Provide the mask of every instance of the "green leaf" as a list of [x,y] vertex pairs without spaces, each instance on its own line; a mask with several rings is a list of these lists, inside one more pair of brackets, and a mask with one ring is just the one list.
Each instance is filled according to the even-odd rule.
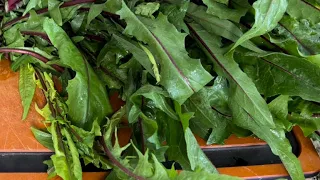
[[149,157],[148,152],[149,154],[148,150],[146,151],[144,155],[133,145],[134,149],[135,147],[136,152],[138,155],[138,161],[137,165],[134,170],[133,173],[134,173],[140,176],[148,178],[152,176],[153,175],[152,168],[152,164],[148,162]]
[[144,138],[147,140],[147,146],[150,151],[155,154],[158,160],[162,162],[166,161],[166,160],[164,155],[169,146],[162,146],[160,140],[158,136],[158,126],[157,121],[152,119],[141,113],[140,116],[142,120],[142,125]]
[[[315,24],[320,22],[320,11],[319,6],[317,6],[309,0],[288,0],[288,4],[287,13],[292,17],[299,20],[303,19],[307,19],[311,21],[314,25]],[[297,8],[298,7],[300,8]]]
[[[189,112],[195,112],[194,117],[190,121],[190,127],[192,131],[202,137],[206,137],[209,131],[212,130],[212,135],[208,143],[210,144],[215,143],[219,143],[219,144],[223,143],[224,139],[229,136],[229,132],[227,128],[228,118],[229,120],[230,116],[223,115],[223,111],[219,110],[219,103],[223,104],[222,107],[228,105],[223,103],[223,101],[228,102],[228,100],[223,99],[222,94],[226,87],[226,81],[221,83],[221,76],[215,80],[214,86],[210,87],[206,87],[202,89],[198,92],[189,98],[184,105],[184,108]],[[213,109],[212,106],[215,107],[216,110]],[[212,101],[216,101],[213,104]]]
[[80,164],[78,149],[77,149],[69,132],[68,132],[64,127],[63,132],[66,137],[68,146],[71,153],[72,163],[71,167],[73,175],[74,175],[75,179],[80,180],[82,180],[82,173],[81,162]]
[[[163,111],[164,112],[173,119],[177,119],[177,116],[168,103],[166,99],[168,97],[169,97],[168,93],[162,89],[162,88],[150,85],[145,85],[139,89],[132,95],[130,99],[138,109],[140,109],[140,108],[142,104],[142,97],[152,100],[152,104],[157,108]],[[132,119],[131,121],[129,118],[129,122],[135,122],[136,120],[137,119]]]
[[233,122],[237,125],[251,131],[257,136],[267,142],[271,149],[274,154],[280,157],[280,158],[287,170],[293,180],[297,180],[304,179],[304,174],[302,170],[300,162],[296,156],[292,153],[292,149],[290,143],[285,137],[285,132],[280,129],[274,129],[270,126],[261,124],[254,120],[252,115],[251,115],[240,105],[238,100],[231,96],[229,105],[232,111],[233,117]]
[[[223,4],[219,2],[210,0],[203,0],[203,3],[208,6],[207,13],[217,16],[221,19],[227,19],[238,23],[239,22],[241,17],[245,15],[247,11],[250,7],[249,3],[247,1],[243,1],[242,5],[246,7],[247,8],[243,8],[237,9],[238,8],[232,9],[228,7],[228,4]],[[224,3],[228,3],[228,0],[227,2]]]
[[35,93],[36,85],[34,81],[34,73],[35,73],[34,69],[31,64],[27,64],[20,67],[19,84],[19,90],[23,108],[23,111],[22,120],[25,120],[28,114],[30,106],[31,105],[34,94]]
[[290,122],[294,124],[299,126],[302,129],[303,133],[306,137],[310,135],[315,131],[320,129],[320,121],[318,117],[313,117],[300,115],[296,113],[292,113],[290,117],[288,118]]
[[44,29],[48,35],[53,45],[58,49],[60,59],[63,64],[69,67],[76,72],[75,78],[69,81],[69,86],[68,84],[67,90],[69,97],[67,103],[69,110],[69,116],[73,124],[83,128],[86,130],[91,129],[93,121],[97,119],[98,123],[100,124],[106,116],[113,112],[109,102],[106,91],[104,87],[90,66],[85,59],[84,59],[79,51],[69,38],[62,28],[61,28],[51,19],[46,19],[44,23]]
[[190,1],[191,0],[176,0],[178,1],[174,1],[169,4],[162,4],[160,8],[161,12],[166,15],[167,15],[168,19],[168,21],[174,25],[177,29],[179,31],[184,30],[182,31],[188,32],[188,29],[184,21],[185,20],[186,12],[187,12]]
[[145,51],[142,50],[136,42],[132,41],[126,39],[121,37],[122,36],[113,35],[113,38],[126,50],[132,53],[133,57],[149,72],[152,76],[156,76],[154,74],[153,67],[151,66],[153,66],[149,59],[149,58]]
[[287,120],[288,112],[288,101],[290,100],[289,96],[285,95],[280,95],[269,103],[268,106],[269,108],[271,113],[273,114],[277,127],[284,129],[289,132],[292,128],[292,124]]
[[211,75],[207,72],[204,69],[201,65],[199,60],[191,59],[185,49],[184,45],[184,41],[186,34],[178,32],[174,26],[168,22],[167,17],[161,14],[152,22],[152,27],[151,27],[143,23],[151,23],[145,18],[143,22],[131,12],[123,1],[121,10],[116,13],[121,16],[120,17],[125,20],[127,24],[124,33],[135,37],[140,41],[147,43],[151,49],[151,51],[159,59],[161,67],[161,74],[162,79],[160,83],[162,85],[166,88],[172,98],[181,104],[195,92],[199,90],[212,79]]
[[157,83],[161,82],[160,81],[160,76],[158,66],[156,61],[154,57],[150,51],[149,50],[149,49],[144,46],[140,43],[139,44],[140,46],[145,52],[147,54],[150,61],[152,65],[152,67]]
[[190,30],[195,38],[196,38],[199,45],[205,52],[210,60],[214,63],[216,71],[219,75],[224,76],[228,79],[230,84],[234,85],[234,90],[230,92],[230,96],[236,99],[236,100],[244,110],[250,114],[256,123],[263,124],[270,127],[275,127],[271,114],[266,103],[258,91],[251,79],[240,69],[238,65],[233,59],[230,55],[224,56],[222,51],[217,44],[210,35],[210,34],[203,30],[201,26],[194,24],[190,24]]
[[52,161],[55,168],[55,170],[58,176],[59,176],[65,180],[72,180],[72,176],[69,163],[67,160],[66,155],[64,151],[64,146],[61,135],[61,130],[58,126],[57,122],[53,121],[51,124],[50,128],[52,136],[53,145],[55,153],[55,154],[51,156]]
[[159,10],[160,4],[157,2],[150,2],[146,3],[142,3],[135,7],[136,8],[135,13],[135,14],[144,16],[152,18],[154,18],[153,13],[154,13]]
[[[243,34],[241,30],[233,23],[227,20],[221,19],[205,12],[206,8],[202,6],[198,6],[192,3],[190,3],[188,10],[187,15],[193,19],[203,27],[204,29],[212,34],[213,37],[214,33],[216,35],[221,36],[232,41],[232,42],[236,42]],[[241,46],[242,46],[253,51],[258,52],[263,52],[250,41],[246,41],[241,44]]]
[[48,0],[48,10],[51,17],[59,26],[62,26],[62,18],[60,10],[60,7],[62,4],[60,1],[56,0]]
[[31,9],[33,9],[38,6],[41,7],[41,0],[29,0],[29,1],[25,10],[23,14],[23,16],[27,14]]
[[319,94],[320,92],[320,82],[318,78],[316,78],[318,73],[320,76],[320,70],[318,66],[310,62],[303,58],[287,55],[279,53],[272,53],[264,55],[252,54],[252,58],[261,57],[257,61],[257,68],[253,72],[249,73],[251,78],[253,79],[260,93],[264,94],[267,97],[269,97],[280,94],[294,96],[299,96],[303,98],[303,99],[320,102]]
[[5,40],[7,47],[24,47],[24,44],[25,38],[24,38],[19,30],[19,26],[15,25],[17,26],[14,26],[3,33],[3,36]]
[[282,48],[288,51],[290,54],[298,56],[306,56],[315,55],[320,53],[320,42],[316,40],[320,38],[320,26],[313,25],[308,21],[304,19],[299,21],[292,18],[288,16],[284,16],[279,23],[279,24],[273,31],[269,33],[271,37],[270,38],[271,42],[276,44]]
[[89,13],[88,14],[86,27],[88,27],[93,19],[95,19],[100,13],[101,15],[101,13],[105,7],[105,4],[92,4],[90,7]]
[[195,113],[191,112],[183,113],[182,112],[181,106],[176,103],[175,104],[175,109],[178,114],[183,127],[185,141],[186,143],[186,148],[187,156],[189,160],[191,169],[194,170],[198,170],[205,171],[211,173],[218,173],[217,169],[216,169],[212,163],[207,157],[199,146],[197,141],[192,132],[188,126],[189,125],[189,121]]
[[229,176],[225,175],[213,174],[203,171],[198,172],[182,171],[176,178],[176,180],[195,180],[193,179],[202,180],[240,180],[241,178]]
[[52,135],[49,133],[45,132],[41,130],[39,130],[33,127],[31,127],[31,130],[37,141],[39,141],[42,145],[51,150],[54,150],[53,146]]
[[275,28],[277,24],[280,20],[284,14],[288,5],[287,0],[259,0],[255,2],[254,1],[253,7],[255,10],[255,22],[251,29],[244,34],[240,39],[238,39],[231,49],[232,50],[244,42],[254,37],[256,37],[264,34],[270,31]]

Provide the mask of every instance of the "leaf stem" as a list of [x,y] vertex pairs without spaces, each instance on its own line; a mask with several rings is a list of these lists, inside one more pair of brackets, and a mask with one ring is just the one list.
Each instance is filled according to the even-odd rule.
[[33,31],[21,31],[22,34],[27,35],[38,36],[47,41],[51,44],[51,42],[49,38],[46,33]]
[[129,176],[134,178],[135,179],[140,180],[144,180],[146,179],[142,177],[135,174],[130,170],[121,164],[113,155],[106,145],[105,142],[104,136],[102,135],[100,139],[100,142],[103,147],[105,153],[111,162],[126,174]]
[[[49,59],[45,57],[40,54],[33,51],[28,50],[24,49],[12,48],[0,48],[0,53],[13,53],[26,54],[34,57],[45,63],[46,63],[50,60]],[[59,72],[63,72],[64,70],[65,69],[57,65],[52,65],[53,68]]]
[[[71,0],[73,1],[69,1],[64,3],[59,7],[62,8],[73,6],[78,4],[91,3],[97,1],[95,0]],[[12,25],[21,20],[28,18],[30,15],[30,13],[29,13],[25,15],[11,20],[5,23],[2,28],[4,29],[5,28]],[[42,14],[48,12],[48,8],[42,8],[44,9],[40,9],[35,12],[39,15],[40,14]]]

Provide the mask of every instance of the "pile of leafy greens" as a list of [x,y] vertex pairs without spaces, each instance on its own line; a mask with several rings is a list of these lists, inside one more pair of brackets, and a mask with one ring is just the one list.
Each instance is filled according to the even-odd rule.
[[[36,87],[40,88],[46,98],[46,105],[42,107],[35,106],[37,110],[44,118],[45,130],[31,129],[38,141],[55,152],[47,162],[49,177],[59,176],[65,180],[82,179],[82,167],[89,164],[105,170],[113,169],[106,179],[239,179],[220,174],[200,148],[194,135],[200,136],[210,144],[222,144],[232,133],[242,137],[253,135],[267,142],[275,155],[279,156],[292,179],[300,180],[305,178],[299,161],[292,152],[290,144],[284,135],[296,125],[300,126],[305,136],[319,138],[320,122],[318,118],[320,111],[320,0],[258,0],[254,1],[240,0],[167,0],[163,1],[133,0],[110,0],[104,1],[84,0],[61,1],[57,0],[6,0],[1,13],[1,45],[0,52],[3,58],[11,59],[11,69],[20,72],[19,87],[24,111],[22,119],[26,119]],[[117,136],[124,129],[131,131],[130,143],[121,147]],[[110,94],[116,94],[126,103],[119,109],[111,109]],[[162,163],[170,160],[184,169],[179,174],[174,167],[166,169]]]

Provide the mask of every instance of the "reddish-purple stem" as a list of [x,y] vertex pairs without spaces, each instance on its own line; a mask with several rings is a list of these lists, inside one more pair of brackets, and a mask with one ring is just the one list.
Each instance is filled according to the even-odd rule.
[[[23,49],[11,48],[0,48],[0,53],[13,53],[26,54],[34,57],[45,63],[46,63],[50,60],[40,54],[33,51]],[[63,72],[65,70],[61,67],[56,65],[52,65],[53,68],[59,72]]]
[[103,148],[106,155],[112,163],[116,166],[126,174],[131,177],[138,180],[144,180],[146,179],[142,177],[135,174],[130,170],[121,164],[113,155],[106,145],[105,142],[104,136],[101,136],[100,141],[101,144]]
[[27,35],[38,36],[47,41],[51,44],[51,42],[48,36],[46,36],[48,35],[42,32],[30,31],[21,31],[22,34]]
[[[73,6],[79,4],[81,4],[94,2],[97,0],[72,0],[74,1],[69,1],[64,3],[59,7],[63,8]],[[3,26],[3,28],[5,28],[13,24],[14,24],[19,21],[27,18],[31,15],[29,13],[25,15],[14,19],[5,23]],[[42,14],[48,12],[48,8],[42,8],[44,9],[40,9],[35,12],[38,14]]]

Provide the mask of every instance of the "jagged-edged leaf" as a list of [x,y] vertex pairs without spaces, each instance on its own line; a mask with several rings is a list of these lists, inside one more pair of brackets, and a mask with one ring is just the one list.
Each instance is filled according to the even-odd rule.
[[152,18],[154,18],[153,13],[155,13],[160,8],[160,4],[157,2],[150,2],[146,3],[142,3],[135,7],[136,8],[135,13],[135,14],[144,16]]
[[197,169],[201,171],[205,171],[209,173],[218,173],[217,169],[215,167],[212,163],[204,153],[198,144],[198,143],[192,132],[189,127],[189,120],[193,117],[194,113],[193,112],[189,112],[183,113],[181,107],[178,103],[175,102],[175,109],[178,115],[182,125],[183,129],[184,138],[186,143],[186,148],[187,156],[189,160],[191,169],[193,170]]
[[[242,6],[241,8],[234,8],[233,9],[228,7],[228,1],[226,2],[227,4],[223,4],[219,2],[211,0],[203,0],[203,3],[208,6],[207,13],[217,16],[221,19],[227,19],[235,22],[239,22],[241,17],[245,15],[247,11],[250,7],[250,5],[247,1],[243,1],[242,4]],[[243,7],[244,5],[244,8],[242,8]]]
[[66,137],[68,146],[71,154],[71,159],[72,164],[71,166],[71,170],[75,179],[80,180],[82,180],[82,170],[80,161],[79,156],[78,149],[77,149],[69,132],[64,128],[63,131],[64,136]]
[[[233,23],[227,20],[221,19],[218,18],[205,12],[206,8],[202,6],[198,6],[192,3],[190,3],[187,13],[187,15],[193,19],[202,26],[203,26],[204,29],[212,34],[217,34],[215,35],[221,36],[234,42],[236,42],[243,34],[241,30]],[[255,52],[263,52],[259,48],[254,45],[251,41],[246,41],[240,45]]]
[[[270,126],[264,125],[254,120],[252,115],[247,112],[239,103],[239,101],[233,95],[230,99],[229,104],[232,111],[233,117],[233,122],[237,125],[251,131],[257,136],[267,142],[271,149],[274,154],[280,157],[280,158],[287,170],[293,180],[297,180],[304,179],[304,174],[302,170],[300,162],[296,156],[292,153],[292,149],[290,144],[288,140],[286,139],[284,130],[278,129],[274,129]],[[233,87],[234,89],[236,85],[232,84]]]
[[[215,80],[215,84],[211,87],[206,87],[202,89],[189,98],[184,104],[184,108],[185,108],[187,112],[195,112],[194,117],[190,121],[190,127],[192,131],[202,137],[206,137],[209,131],[212,130],[212,135],[208,141],[209,144],[216,143],[222,144],[225,138],[229,136],[230,132],[227,128],[228,120],[230,117],[230,115],[224,114],[224,108],[221,108],[220,105],[225,106],[228,102],[228,100],[224,101],[223,97],[219,97],[223,91],[228,89],[223,89],[226,85],[226,81],[222,82],[222,78],[220,77]],[[213,104],[212,101],[216,101]]]
[[194,24],[190,24],[189,27],[190,31],[197,41],[199,45],[204,51],[213,63],[218,74],[225,77],[236,86],[235,87],[234,91],[230,91],[230,96],[235,98],[240,105],[251,115],[256,123],[263,124],[270,127],[275,127],[271,114],[268,108],[266,103],[261,96],[251,79],[239,68],[238,64],[234,61],[232,57],[223,55],[224,51],[220,49],[220,48],[209,33],[204,30],[200,25]]
[[27,64],[20,67],[19,82],[19,90],[23,108],[23,111],[22,120],[25,120],[28,114],[30,106],[31,105],[34,94],[35,93],[36,85],[34,81],[34,75],[35,71],[33,67],[29,64]]
[[112,112],[112,109],[109,102],[105,88],[100,81],[88,63],[84,58],[76,47],[69,38],[62,28],[57,25],[52,19],[46,19],[44,23],[44,29],[48,35],[52,43],[58,50],[59,56],[63,64],[69,67],[77,73],[74,79],[70,80],[67,88],[68,94],[68,99],[67,104],[69,107],[69,116],[73,124],[83,128],[86,130],[90,130],[93,122],[96,118],[99,124],[103,121],[104,117]]
[[287,0],[259,0],[255,2],[254,1],[253,7],[255,10],[255,22],[251,29],[249,30],[242,36],[237,41],[233,46],[231,49],[235,48],[244,42],[254,37],[256,37],[264,34],[270,31],[275,28],[278,22],[283,16],[286,10],[287,6],[288,5]]
[[114,35],[113,34],[113,38],[126,50],[129,51],[142,66],[152,75],[155,76],[153,70],[152,65],[148,58],[147,54],[139,47],[138,43],[134,42],[135,41],[130,41],[120,36]]
[[[131,102],[133,102],[137,109],[141,109],[140,108],[142,104],[142,97],[146,98],[152,101],[152,105],[166,113],[169,116],[174,119],[177,119],[177,117],[175,113],[172,109],[168,102],[167,102],[166,98],[169,97],[168,93],[162,89],[162,88],[150,85],[145,85],[136,91],[130,98]],[[134,116],[131,118],[129,115],[129,122],[134,122],[137,120],[133,118],[138,116]]]
[[319,94],[320,92],[320,80],[316,77],[320,76],[320,70],[318,66],[310,62],[303,58],[299,57],[292,56],[280,53],[269,53],[271,54],[261,55],[256,54],[251,56],[251,62],[257,61],[254,69],[248,69],[248,74],[255,83],[260,93],[266,95],[264,96],[269,97],[280,94],[294,96],[299,96],[303,98],[303,99],[320,102]]
[[278,24],[279,24],[273,31],[269,33],[271,37],[270,38],[271,41],[289,52],[293,55],[301,56],[306,56],[315,55],[320,53],[320,43],[318,40],[320,37],[320,26],[316,25],[312,25],[308,20],[304,19],[299,21],[294,19],[289,16],[284,16]]
[[64,146],[62,139],[61,129],[57,123],[58,122],[53,121],[51,124],[50,128],[52,136],[53,145],[55,153],[55,154],[51,156],[51,159],[55,168],[55,172],[58,173],[56,174],[65,180],[72,180],[73,178],[71,169],[70,165],[71,166],[67,160],[66,155],[65,148],[61,146]]
[[310,0],[288,0],[288,4],[287,13],[292,17],[299,20],[303,19],[307,19],[311,21],[314,25],[315,24],[320,22],[320,7],[318,6],[316,6],[316,4],[314,1]]
[[174,24],[176,28],[180,31],[182,30],[186,32],[188,32],[188,29],[184,21],[186,14],[190,1],[191,0],[176,0],[178,1],[173,1],[167,4],[162,4],[160,7],[161,12],[169,17],[168,18],[168,19],[170,23]]
[[141,20],[144,18],[139,18],[133,14],[123,1],[122,3],[122,8],[117,13],[120,17],[126,21],[127,25],[124,31],[125,34],[133,36],[139,40],[148,44],[151,49],[151,52],[154,53],[160,63],[161,69],[160,74],[162,78],[160,82],[167,90],[172,98],[179,102],[181,104],[195,92],[199,90],[212,79],[211,75],[203,68],[199,60],[191,59],[185,49],[184,45],[184,41],[186,34],[178,32],[174,26],[168,22],[167,17],[161,13],[150,25],[148,19]]

